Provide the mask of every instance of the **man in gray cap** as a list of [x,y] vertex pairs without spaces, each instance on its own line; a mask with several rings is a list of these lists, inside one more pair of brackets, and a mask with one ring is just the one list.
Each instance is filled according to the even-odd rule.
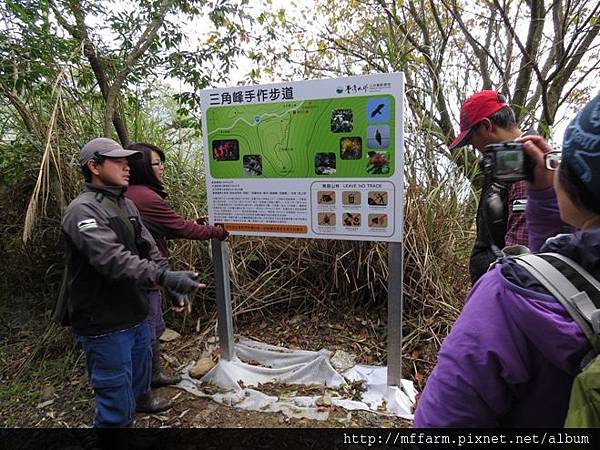
[[150,389],[151,369],[151,353],[146,286],[159,284],[181,297],[205,286],[195,281],[195,272],[169,272],[166,259],[161,256],[151,235],[143,225],[136,206],[123,195],[129,183],[129,159],[141,157],[140,152],[123,149],[117,142],[106,138],[97,138],[86,144],[80,152],[80,163],[86,183],[84,192],[71,202],[63,216],[62,229],[65,237],[68,279],[67,300],[69,320],[75,334],[85,353],[89,378],[95,392],[96,406],[95,427],[122,427],[131,425],[134,412],[157,412],[170,408],[170,402],[152,397]]

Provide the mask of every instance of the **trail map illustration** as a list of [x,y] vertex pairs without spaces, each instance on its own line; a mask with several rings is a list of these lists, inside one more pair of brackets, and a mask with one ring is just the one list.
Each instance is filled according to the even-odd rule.
[[311,99],[262,104],[222,106],[209,108],[206,115],[210,156],[210,172],[213,178],[228,179],[251,177],[278,178],[370,178],[391,177],[394,172],[394,159],[395,123],[389,119],[395,116],[395,99],[389,95],[376,95],[315,100]]

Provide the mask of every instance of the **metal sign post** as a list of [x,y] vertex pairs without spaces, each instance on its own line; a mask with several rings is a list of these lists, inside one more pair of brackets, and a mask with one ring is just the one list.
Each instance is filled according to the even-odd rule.
[[402,371],[402,324],[403,302],[403,242],[390,242],[388,246],[388,263],[389,267],[388,280],[388,322],[387,326],[388,334],[387,359],[387,385],[401,387]]
[[234,345],[232,312],[229,270],[229,258],[228,243],[219,241],[218,239],[211,239],[215,278],[216,299],[217,305],[219,343],[221,351],[221,357],[228,361],[232,359],[235,353]]

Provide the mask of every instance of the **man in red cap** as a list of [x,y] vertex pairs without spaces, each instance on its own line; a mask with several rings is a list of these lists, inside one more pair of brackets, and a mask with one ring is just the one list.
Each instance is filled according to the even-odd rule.
[[[525,180],[508,184],[486,179],[482,188],[476,220],[477,234],[470,260],[469,269],[472,282],[475,283],[487,270],[489,266],[497,257],[497,252],[506,246],[521,245],[528,246],[528,237],[524,211],[527,197],[527,186]],[[460,116],[460,132],[450,145],[450,149],[470,144],[482,153],[486,145],[516,140],[522,134],[516,122],[514,113],[501,94],[493,90],[484,90],[470,96],[462,106]]]

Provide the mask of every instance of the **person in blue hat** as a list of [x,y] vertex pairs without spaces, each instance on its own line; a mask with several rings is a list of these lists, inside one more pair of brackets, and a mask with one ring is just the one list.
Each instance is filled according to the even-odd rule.
[[[428,380],[415,412],[414,427],[562,427],[567,413],[572,383],[580,368],[580,364],[591,347],[584,333],[561,304],[533,277],[513,260],[505,258],[481,277],[470,293],[463,311],[440,349],[437,363]],[[584,107],[568,126],[564,138],[561,156],[539,136],[530,136],[519,139],[525,150],[535,160],[534,179],[529,185],[527,216],[530,249],[558,253],[572,259],[600,281],[600,93]],[[576,229],[575,233],[555,235],[562,229],[562,220]],[[560,159],[560,165],[548,163]]]

